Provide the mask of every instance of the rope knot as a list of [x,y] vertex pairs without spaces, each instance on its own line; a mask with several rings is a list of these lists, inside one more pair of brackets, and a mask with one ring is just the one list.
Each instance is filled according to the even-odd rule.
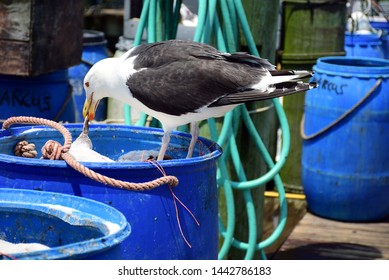
[[37,155],[35,144],[31,143],[29,143],[25,140],[24,140],[17,143],[14,148],[14,152],[15,156],[30,158],[35,158]]
[[[179,182],[178,178],[174,176],[168,176],[158,164],[153,162],[158,168],[164,176],[148,182],[140,183],[135,183],[118,180],[105,176],[93,171],[77,161],[69,152],[72,142],[72,137],[70,132],[62,125],[53,121],[40,118],[20,116],[21,117],[12,117],[3,122],[3,129],[8,129],[13,124],[19,123],[36,124],[41,125],[41,124],[49,126],[61,132],[65,140],[64,144],[62,145],[56,141],[52,140],[48,140],[42,148],[42,159],[57,160],[62,159],[73,168],[86,176],[98,182],[120,188],[129,190],[140,191],[149,190],[160,186],[167,183],[170,186],[177,186]],[[20,141],[14,148],[15,155],[31,154],[35,156],[37,155],[34,144],[30,144],[26,141]],[[88,132],[88,120],[87,117],[84,124],[83,133]]]
[[59,142],[52,140],[48,140],[42,148],[41,150],[42,152],[42,158],[52,160],[58,160],[61,158],[62,152],[62,146]]

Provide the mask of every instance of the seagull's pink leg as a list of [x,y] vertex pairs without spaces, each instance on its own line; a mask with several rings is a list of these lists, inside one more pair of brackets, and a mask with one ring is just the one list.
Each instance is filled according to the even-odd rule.
[[162,138],[162,143],[158,156],[157,160],[163,160],[168,146],[170,141],[170,138],[171,130],[164,130],[164,134]]
[[191,122],[190,125],[190,129],[192,137],[190,143],[188,151],[187,158],[191,158],[193,155],[194,150],[199,134],[199,127],[197,122]]

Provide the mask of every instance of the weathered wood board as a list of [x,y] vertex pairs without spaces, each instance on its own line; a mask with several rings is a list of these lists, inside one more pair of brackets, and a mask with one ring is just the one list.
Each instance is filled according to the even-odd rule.
[[324,259],[329,260],[333,259],[338,260],[344,259],[353,260],[361,259],[363,260],[374,259],[389,259],[389,217],[385,220],[377,222],[363,223],[357,223],[343,222],[326,219],[307,213],[296,227],[275,256],[274,259]]
[[75,0],[0,0],[0,74],[27,76],[37,75],[69,67],[80,63],[82,48],[83,8],[83,1]]

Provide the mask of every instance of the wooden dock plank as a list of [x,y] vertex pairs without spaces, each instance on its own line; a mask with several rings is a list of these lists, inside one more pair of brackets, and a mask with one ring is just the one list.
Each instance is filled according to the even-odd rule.
[[278,252],[274,255],[273,259],[375,259],[389,259],[389,219],[380,222],[362,223],[355,223],[343,222],[325,219],[314,215],[308,212],[298,224],[287,239]]
[[[298,223],[304,216],[306,212],[306,201],[298,199],[288,199],[288,215],[286,224],[284,229],[282,233],[276,241],[269,247],[265,248],[265,252],[267,256],[270,260],[279,249],[291,233]],[[263,240],[270,236],[274,231],[279,221],[279,203],[278,198],[271,198],[267,197],[265,200],[265,212],[263,236]]]

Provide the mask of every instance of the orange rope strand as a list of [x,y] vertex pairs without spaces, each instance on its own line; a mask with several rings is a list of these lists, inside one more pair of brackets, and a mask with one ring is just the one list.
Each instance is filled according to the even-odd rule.
[[29,124],[46,125],[58,130],[64,136],[64,145],[59,144],[58,142],[51,140],[47,141],[45,145],[42,148],[42,153],[43,157],[52,160],[64,159],[66,163],[79,172],[94,180],[104,184],[123,189],[137,191],[141,191],[153,189],[167,183],[170,186],[177,186],[179,182],[176,176],[164,176],[148,182],[140,183],[135,183],[114,179],[95,172],[74,159],[68,152],[72,143],[71,133],[62,125],[53,121],[41,118],[20,116],[18,117],[12,117],[3,122],[3,129],[8,129],[13,124],[21,123],[24,124]]

